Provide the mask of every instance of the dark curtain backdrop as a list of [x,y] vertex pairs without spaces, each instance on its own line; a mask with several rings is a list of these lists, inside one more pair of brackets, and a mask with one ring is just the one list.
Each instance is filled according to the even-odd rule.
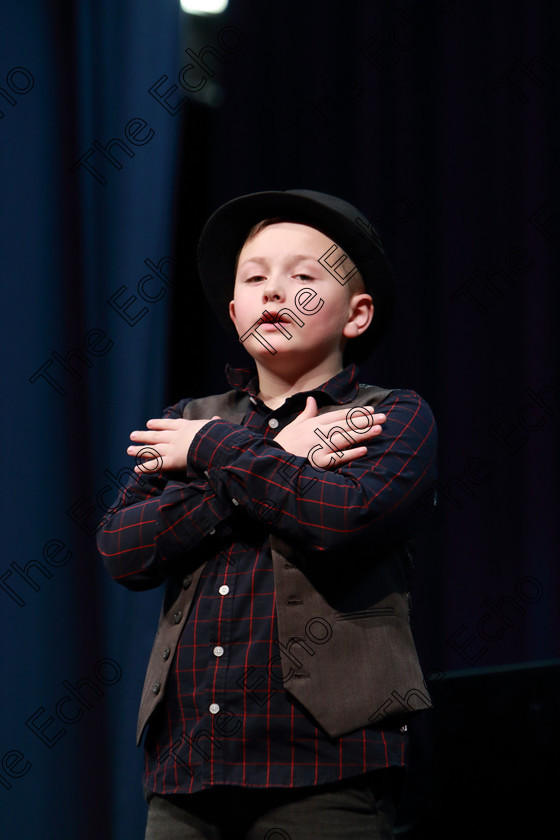
[[[550,703],[558,699],[558,430],[560,375],[557,328],[560,232],[559,171],[560,6],[552,3],[427,0],[423,3],[231,2],[228,11],[215,19],[183,15],[177,0],[40,2],[7,0],[1,14],[0,112],[3,419],[4,539],[0,577],[2,672],[0,755],[0,835],[8,840],[143,837],[146,811],[140,788],[142,753],[134,747],[135,722],[143,676],[158,616],[161,591],[130,594],[109,580],[95,549],[95,532],[130,465],[125,451],[129,432],[181,397],[225,391],[224,362],[244,363],[244,349],[223,335],[201,294],[196,275],[196,239],[206,218],[219,204],[242,193],[267,189],[310,188],[334,193],[356,204],[381,232],[398,280],[398,304],[393,328],[361,371],[361,382],[417,389],[433,407],[440,432],[438,506],[418,540],[413,623],[424,668],[430,675],[448,743],[424,724],[413,731],[422,802],[411,797],[402,825],[443,795],[433,763],[453,766],[471,731],[479,776],[485,753],[478,719],[466,718],[465,707],[487,713],[488,727],[521,742],[524,767],[548,766],[555,729]],[[489,786],[510,759],[497,742],[485,767]],[[179,71],[190,60],[195,66],[180,84]]]

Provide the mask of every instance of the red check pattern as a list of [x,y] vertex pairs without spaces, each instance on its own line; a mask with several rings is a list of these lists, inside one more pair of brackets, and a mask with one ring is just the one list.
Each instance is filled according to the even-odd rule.
[[[291,787],[326,783],[405,762],[406,735],[398,727],[381,729],[371,726],[336,739],[330,738],[284,688],[278,653],[274,579],[268,535],[270,531],[305,550],[311,563],[339,556],[342,575],[350,552],[365,553],[372,540],[408,533],[412,508],[426,493],[435,476],[436,428],[429,406],[413,391],[395,390],[375,409],[388,415],[381,434],[368,444],[368,455],[342,467],[322,472],[282,449],[272,438],[304,409],[307,395],[314,395],[319,405],[345,405],[357,396],[357,367],[350,365],[319,388],[290,397],[275,411],[260,402],[255,370],[225,369],[231,386],[250,395],[251,402],[241,426],[222,420],[210,421],[197,433],[189,450],[186,474],[132,480],[97,540],[111,577],[131,589],[148,589],[173,576],[180,579],[203,560],[207,562],[173,662],[166,695],[151,718],[145,742],[145,789],[162,794],[190,793],[223,784],[256,787]],[[307,648],[297,648],[297,656],[328,655],[328,645],[314,648],[311,640]],[[166,416],[181,417],[187,399],[166,410]]]

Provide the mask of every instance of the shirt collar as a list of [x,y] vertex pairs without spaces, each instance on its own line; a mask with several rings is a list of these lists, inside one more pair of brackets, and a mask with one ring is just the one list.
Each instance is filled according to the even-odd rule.
[[[324,405],[330,403],[344,404],[355,398],[359,391],[357,364],[349,363],[344,369],[327,381],[309,391],[301,392],[307,395],[315,395],[318,405]],[[256,400],[259,392],[257,371],[255,366],[250,366],[246,368],[236,368],[226,363],[225,371],[228,382],[236,390],[244,393]]]

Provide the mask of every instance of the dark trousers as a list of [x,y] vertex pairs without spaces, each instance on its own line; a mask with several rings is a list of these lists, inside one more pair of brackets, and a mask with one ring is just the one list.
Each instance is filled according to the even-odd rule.
[[388,768],[338,782],[313,787],[256,789],[227,786],[221,786],[189,795],[150,796],[145,840],[388,840],[393,837],[395,812],[402,787],[404,772],[397,768]]

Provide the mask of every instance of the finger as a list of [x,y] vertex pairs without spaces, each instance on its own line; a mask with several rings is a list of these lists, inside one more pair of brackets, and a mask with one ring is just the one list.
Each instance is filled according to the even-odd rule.
[[[136,465],[134,469],[135,472],[156,472],[164,468],[164,457],[159,451],[152,447],[140,447],[135,455]],[[143,461],[140,459],[147,459]]]
[[380,434],[383,430],[383,426],[380,424],[375,424],[360,431],[359,431],[352,427],[348,428],[348,433],[353,436],[355,441],[360,443],[365,440]]
[[327,412],[322,414],[317,417],[317,422],[325,424],[345,424],[349,431],[354,431],[359,434],[375,425],[383,424],[387,419],[385,414],[381,413],[375,413],[374,410],[366,406],[359,406],[359,413],[355,409],[343,409],[332,412]]
[[134,468],[134,472],[138,474],[154,474],[161,471],[163,468],[162,462],[158,460],[150,460],[141,464],[137,464]]
[[366,455],[368,451],[366,446],[362,446],[350,450],[330,452],[325,452],[317,453],[313,461],[313,465],[324,470],[336,468]]
[[324,440],[324,445],[328,451],[336,453],[340,451],[347,451],[358,443],[371,439],[378,435],[382,432],[382,425],[375,425],[358,434],[354,429],[346,427],[346,428],[342,424],[333,426],[325,435],[325,430],[317,429],[320,434],[319,436]]
[[[360,429],[366,429],[373,424],[380,424],[386,421],[387,417],[384,413],[378,413],[374,411],[368,411],[364,412],[360,409],[360,413],[353,411],[351,417],[347,421],[351,427],[357,431]],[[360,407],[361,409],[365,407]],[[350,414],[350,411],[347,416]]]
[[158,441],[157,449],[153,446],[148,446],[145,444],[138,446],[127,446],[127,454],[134,457],[146,459],[147,458],[161,457],[165,454],[166,446],[165,444],[162,449],[162,443]]
[[138,430],[131,432],[130,439],[136,442],[146,444],[154,443],[157,441],[161,441],[161,432],[151,431],[139,431]]
[[346,420],[348,427],[357,434],[362,434],[370,430],[375,426],[379,426],[387,420],[386,415],[382,413],[376,413],[372,411],[363,412],[360,406],[360,412],[352,412],[352,414],[348,413]]
[[315,413],[318,411],[316,399],[312,396],[308,396],[306,402],[305,410],[307,411],[311,411]]
[[155,418],[148,420],[146,424],[147,428],[155,430],[173,430],[181,426],[184,422],[184,418]]
[[296,419],[299,420],[304,420],[313,417],[317,415],[318,409],[316,401],[314,397],[308,395],[305,407]]
[[331,464],[331,466],[339,466],[360,458],[364,456],[368,453],[367,447],[362,446],[353,449],[347,450],[341,453],[341,457],[337,460],[336,464]]
[[310,463],[316,468],[324,470],[335,468],[357,458],[362,457],[367,454],[367,447],[361,446],[348,450],[331,450],[325,449],[318,452],[314,453]]

